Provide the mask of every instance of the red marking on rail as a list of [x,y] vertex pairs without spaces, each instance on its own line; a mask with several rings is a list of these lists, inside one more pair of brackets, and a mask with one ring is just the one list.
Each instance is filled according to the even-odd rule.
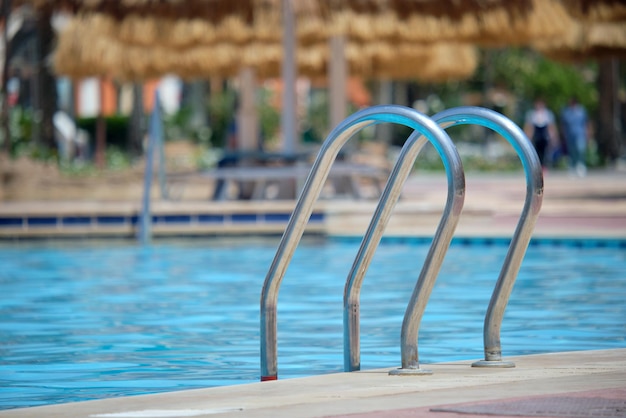
[[261,382],[268,381],[272,381],[277,380],[277,376],[261,376]]

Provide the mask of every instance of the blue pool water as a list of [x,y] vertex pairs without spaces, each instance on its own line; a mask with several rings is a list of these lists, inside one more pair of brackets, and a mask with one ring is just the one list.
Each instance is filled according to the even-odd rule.
[[[125,241],[88,241],[4,243],[0,247],[0,409],[5,409],[110,397],[252,382],[259,380],[259,301],[262,285],[279,239],[246,239],[159,241],[146,248]],[[503,356],[532,353],[626,347],[626,243],[622,241],[533,241],[524,261],[502,324]],[[318,239],[305,240],[298,248],[281,287],[278,305],[278,372],[281,379],[342,371],[342,301],[345,279],[359,244],[359,239]],[[509,243],[505,240],[485,243],[456,241],[450,248],[421,325],[419,343],[421,363],[482,358],[482,326],[486,308]],[[399,367],[402,317],[429,245],[427,240],[388,239],[379,247],[361,292],[361,368]]]

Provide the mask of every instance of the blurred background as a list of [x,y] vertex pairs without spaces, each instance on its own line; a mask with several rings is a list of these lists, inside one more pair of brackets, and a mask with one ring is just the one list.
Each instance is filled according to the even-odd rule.
[[[163,119],[167,172],[197,172],[215,167],[228,151],[257,151],[290,154],[315,150],[334,126],[357,109],[378,104],[404,104],[429,115],[453,106],[474,105],[497,110],[522,126],[534,100],[541,97],[556,116],[572,97],[576,97],[589,114],[591,132],[585,158],[589,168],[622,168],[625,155],[626,85],[626,0],[240,0],[3,0],[1,4],[2,91],[0,114],[0,201],[55,197],[29,185],[35,182],[65,186],[84,180],[124,182],[141,179],[144,168],[148,120],[158,97]],[[504,139],[477,128],[464,126],[450,131],[462,154],[466,170],[519,170],[519,161]],[[360,132],[349,153],[382,153],[390,159],[411,132],[403,127],[382,125]],[[566,151],[558,143],[552,145],[547,163],[550,170],[567,170]],[[437,156],[419,161],[419,169],[443,170]]]

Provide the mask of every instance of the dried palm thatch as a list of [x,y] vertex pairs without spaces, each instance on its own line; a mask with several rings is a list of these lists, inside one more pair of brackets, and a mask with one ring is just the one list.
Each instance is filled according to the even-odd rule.
[[[523,44],[535,39],[562,39],[565,33],[571,33],[572,20],[560,0],[522,0],[514,2],[503,0],[299,0],[293,2],[298,31],[297,61],[301,75],[324,75],[328,64],[328,39],[339,34],[348,40],[345,52],[351,73],[369,76],[381,75],[405,78],[454,78],[472,74],[475,68],[475,51],[468,43],[486,45]],[[71,24],[59,36],[53,64],[58,73],[75,77],[91,75],[107,75],[122,79],[148,78],[175,72],[185,78],[235,75],[243,65],[255,68],[261,77],[278,76],[282,57],[281,0],[118,0],[60,0],[54,1],[30,0],[37,3],[64,5],[78,11]],[[446,52],[456,48],[460,63],[446,71],[430,71],[445,61]],[[439,50],[429,47],[425,44],[439,45]]]
[[626,20],[626,2],[623,0],[562,0],[568,11],[578,20],[590,22],[616,22]]
[[436,82],[467,79],[473,75],[478,65],[478,53],[476,47],[470,44],[448,43],[424,44],[403,43],[396,46],[397,53],[393,55],[379,56],[373,60],[372,71],[365,75],[384,77],[394,79],[418,79],[423,81]]
[[470,42],[489,46],[526,45],[539,38],[544,39],[562,36],[569,28],[572,20],[561,2],[557,0],[493,1],[486,0],[462,1],[401,0],[393,1],[360,1],[321,2],[320,13],[298,22],[298,35],[301,43],[315,42],[322,36],[326,37],[339,34],[363,42],[386,40],[392,42],[438,42],[443,41]]
[[188,18],[142,15],[134,13],[128,14],[120,19],[114,19],[120,22],[117,36],[122,43],[146,46],[158,45],[176,48],[202,44],[210,44],[220,42],[242,43],[257,42],[280,42],[282,34],[282,22],[281,9],[265,2],[256,1],[252,10],[252,17],[246,15],[242,16],[235,13],[224,15],[218,20],[204,18],[200,16]]
[[135,44],[125,43],[118,38],[120,23],[106,15],[97,14],[75,16],[58,37],[57,47],[53,57],[53,65],[56,73],[76,78],[100,75],[104,75],[123,80],[145,79],[162,76],[169,73],[177,73],[184,77],[194,77],[213,74],[227,76],[233,75],[242,63],[241,45],[231,43],[191,44],[183,48],[169,47],[165,45],[154,45],[147,47],[141,43]]
[[[383,42],[371,43],[357,43],[349,40],[345,45],[344,52],[350,74],[367,78],[383,77],[394,79],[405,79],[418,80],[426,82],[437,82],[464,79],[468,78],[475,72],[478,60],[476,47],[472,45],[446,42],[422,44],[408,42],[397,44],[391,49],[388,43]],[[331,54],[327,43],[319,43],[305,48],[300,48],[297,52],[297,61],[300,74],[316,79],[327,77]],[[260,66],[259,72],[264,75],[264,68]]]
[[[57,47],[53,59],[54,68],[57,73],[75,78],[99,75],[106,75],[122,80],[133,80],[157,77],[170,73],[175,73],[184,78],[215,76],[227,77],[236,75],[240,68],[253,67],[261,78],[279,77],[284,51],[280,42],[263,41],[242,43],[238,41],[229,42],[219,39],[220,27],[211,29],[212,36],[197,36],[205,42],[188,42],[189,36],[147,47],[138,36],[128,39],[124,29],[125,20],[116,20],[107,15],[99,14],[87,14],[73,17],[64,31],[59,34]],[[475,50],[473,46],[447,43],[423,44],[406,42],[390,48],[387,42],[360,43],[348,40],[345,49],[345,55],[352,75],[421,79],[429,82],[470,76],[476,68]],[[315,78],[326,77],[330,56],[328,42],[321,41],[316,44],[298,48],[295,54],[300,74]]]
[[584,61],[593,58],[616,57],[621,57],[626,58],[626,24],[623,22],[611,22],[598,22],[594,23],[584,22],[578,22],[574,30],[570,32],[569,36],[560,39],[547,42],[538,42],[535,47],[546,56],[556,60],[568,62]]
[[[476,47],[472,45],[446,42],[424,44],[407,42],[397,44],[392,48],[385,42],[359,44],[354,42],[347,42],[345,50],[346,59],[352,75],[356,75],[364,77],[381,77],[395,79],[410,79],[428,82],[434,82],[464,79],[470,77],[476,69],[478,60]],[[330,54],[327,46],[318,44],[313,48],[320,51],[313,56],[318,59],[314,62],[298,59],[302,73],[312,77],[319,77],[326,74],[329,64]],[[306,54],[309,58],[313,57]]]
[[564,37],[535,41],[535,47],[545,55],[553,59],[569,62],[574,61],[582,61],[592,58],[615,57],[626,57],[626,2],[622,0],[561,0],[575,21],[570,30]]
[[[437,42],[441,41],[476,42],[494,45],[528,44],[533,39],[560,36],[569,23],[560,0],[301,0],[291,0],[296,15],[299,41],[303,44],[314,43],[333,35],[341,34],[360,42],[383,40],[391,41]],[[129,42],[150,45],[164,42],[187,43],[211,39],[211,25],[221,26],[230,36],[229,41],[247,42],[252,35],[254,42],[263,38],[279,39],[281,35],[280,21],[282,0],[24,0],[41,7],[70,9],[75,12],[101,13],[126,22],[121,29]]]
[[[554,0],[530,0],[507,2],[490,0],[454,1],[409,0],[399,1],[352,1],[306,0],[292,3],[297,23],[299,41],[303,44],[317,43],[339,33],[359,42],[384,40],[392,42],[403,41],[426,42],[453,41],[482,41],[519,43],[538,36],[544,38],[560,34],[561,27],[553,23],[562,21],[562,16],[557,16]],[[83,7],[79,10],[95,10],[121,22],[119,37],[125,43],[147,46],[156,45],[167,45],[173,47],[182,47],[193,44],[223,41],[240,43],[265,41],[279,41],[282,35],[281,14],[282,1],[278,0],[248,0],[248,12],[240,15],[237,8],[221,6],[222,1],[213,0],[220,12],[208,18],[201,13],[188,17],[182,4],[198,7],[209,2],[199,0],[184,2],[180,0],[161,1],[139,0],[122,0],[118,8],[127,10],[123,16],[114,16],[109,1],[73,1]],[[182,16],[156,12],[171,4],[180,4]],[[156,9],[142,13],[138,5],[148,6],[154,4]],[[440,3],[450,3],[446,14]]]
[[253,17],[253,6],[260,0],[17,0],[23,3],[29,3],[38,8],[58,10],[65,10],[75,13],[85,12],[90,13],[100,13],[108,15],[116,19],[121,19],[130,14],[136,14],[142,16],[148,16],[172,18],[191,19],[199,18],[214,22],[218,22],[230,16],[237,16],[245,22],[251,22]]
[[[107,14],[119,19],[129,14],[138,14],[144,16],[157,16],[173,18],[208,18],[212,21],[217,21],[226,16],[239,15],[247,22],[252,20],[253,10],[259,7],[279,8],[282,0],[21,0],[22,3],[30,3],[40,8],[66,9],[75,12],[100,13]],[[388,10],[395,10],[401,17],[412,13],[439,17],[446,16],[455,20],[467,13],[482,12],[497,9],[510,10],[513,14],[524,13],[532,9],[532,0],[360,0],[292,0],[293,6],[310,14],[320,14],[326,16],[339,10],[353,10],[358,13],[375,14]]]

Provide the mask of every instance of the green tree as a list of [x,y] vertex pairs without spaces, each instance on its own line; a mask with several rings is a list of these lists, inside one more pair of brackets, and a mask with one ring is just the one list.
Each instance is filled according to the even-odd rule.
[[560,63],[548,59],[536,52],[528,49],[511,48],[495,51],[492,56],[492,73],[494,85],[505,87],[517,95],[521,100],[530,102],[534,97],[542,97],[550,109],[557,110],[562,108],[572,96],[576,96],[579,100],[590,112],[594,112],[598,104],[598,96],[595,83],[597,71],[596,65],[592,63],[586,63],[577,65]]

